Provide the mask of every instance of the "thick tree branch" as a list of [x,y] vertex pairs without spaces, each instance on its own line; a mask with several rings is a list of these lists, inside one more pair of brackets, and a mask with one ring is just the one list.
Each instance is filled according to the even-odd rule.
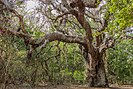
[[86,42],[84,38],[77,36],[73,36],[65,35],[61,33],[50,33],[52,34],[47,34],[42,38],[40,44],[39,42],[40,46],[42,44],[47,40],[49,42],[55,41],[59,41],[69,43],[77,43],[82,45],[86,45]]
[[90,42],[91,43],[93,39],[92,35],[92,31],[90,26],[88,22],[86,20],[84,16],[85,14],[85,6],[82,0],[75,0],[75,2],[70,3],[73,5],[74,5],[76,6],[72,8],[78,7],[78,11],[76,10],[70,10],[71,14],[73,14],[81,25],[84,29],[85,29],[87,38]]
[[19,32],[11,30],[3,29],[1,26],[0,29],[1,34],[7,33],[8,34],[14,35],[21,38],[28,40],[28,43],[34,47],[37,48],[35,47],[42,46],[45,42],[46,44],[46,40],[48,44],[48,42],[56,41],[59,41],[69,43],[76,43],[80,44],[84,46],[86,45],[86,42],[84,38],[77,36],[73,36],[65,35],[61,33],[53,33],[47,34],[42,38],[36,39],[32,39],[32,37],[30,35],[22,33],[23,32]]

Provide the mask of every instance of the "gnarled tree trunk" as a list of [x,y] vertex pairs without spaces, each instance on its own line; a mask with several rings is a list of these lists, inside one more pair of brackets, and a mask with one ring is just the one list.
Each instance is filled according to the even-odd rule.
[[99,51],[96,52],[92,54],[88,54],[88,58],[87,56],[86,59],[85,59],[87,63],[86,67],[87,69],[87,82],[90,84],[87,84],[91,87],[109,87],[108,82],[106,75],[106,74],[103,58],[103,54],[98,52]]

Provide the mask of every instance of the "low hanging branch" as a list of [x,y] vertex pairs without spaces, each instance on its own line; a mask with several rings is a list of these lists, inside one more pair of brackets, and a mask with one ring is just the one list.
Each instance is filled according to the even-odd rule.
[[84,38],[77,36],[73,36],[65,35],[61,33],[54,33],[46,34],[43,38],[37,39],[32,39],[32,36],[28,35],[29,34],[24,34],[24,33],[11,30],[4,29],[1,27],[0,26],[0,30],[2,34],[6,33],[9,34],[14,35],[21,38],[26,39],[29,41],[29,44],[35,46],[33,47],[37,47],[42,45],[46,42],[44,41],[47,41],[47,43],[54,41],[58,41],[70,43],[76,43],[80,44],[84,46],[86,45],[86,40]]
[[29,60],[32,56],[32,52],[38,47],[40,47],[42,50],[46,45],[48,43],[54,41],[59,41],[69,43],[77,43],[83,45],[81,46],[86,46],[87,45],[86,41],[87,42],[84,38],[77,36],[73,36],[65,35],[61,33],[53,33],[47,34],[42,38],[36,39],[32,39],[32,36],[28,35],[29,34],[24,34],[24,33],[11,30],[4,29],[1,27],[0,26],[0,31],[1,33],[0,34],[7,34],[16,36],[20,38],[24,39],[24,41],[28,43],[25,44],[30,45],[30,49],[28,51],[27,57]]

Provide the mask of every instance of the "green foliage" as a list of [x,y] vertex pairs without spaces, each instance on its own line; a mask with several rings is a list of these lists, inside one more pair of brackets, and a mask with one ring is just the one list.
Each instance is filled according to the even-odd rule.
[[107,7],[108,5],[108,13],[107,17],[109,16],[110,19],[108,20],[110,20],[108,24],[109,24],[108,27],[108,31],[114,35],[114,36],[119,37],[120,35],[121,33],[122,35],[122,30],[124,30],[128,27],[129,27],[133,26],[133,21],[132,23],[133,19],[133,0],[107,0],[108,2]]
[[[72,44],[70,45],[65,43],[59,42],[53,42],[51,43],[44,49],[42,51],[39,55],[38,60],[40,60],[40,63],[44,63],[45,69],[43,70],[48,71],[48,74],[44,76],[46,76],[49,78],[45,80],[48,81],[50,81],[54,83],[54,84],[58,83],[62,84],[63,83],[75,82],[82,81],[83,83],[84,79],[84,72],[83,74],[84,70],[84,62],[81,60],[83,60],[80,54],[79,53],[79,49],[75,46],[77,45]],[[75,74],[78,69],[78,72],[80,72],[76,78]],[[47,62],[45,61],[46,59],[47,61]]]
[[[109,80],[113,82],[111,83],[125,83],[129,84],[133,83],[133,75],[132,77],[133,69],[133,53],[132,48],[133,50],[133,41],[128,39],[122,40],[120,39],[117,44],[115,48],[116,49],[110,49],[108,52],[108,64]],[[107,31],[111,33],[115,38],[119,38],[120,37],[124,34],[128,34],[123,32],[127,27],[129,27],[133,26],[133,22],[132,24],[133,18],[133,0],[107,0],[108,2],[108,10],[107,17],[109,17],[109,21]]]
[[[20,77],[24,77],[19,75],[18,76],[19,70],[20,68],[21,70],[23,66],[21,64],[21,60],[20,62],[21,58],[23,60],[25,58],[25,54],[26,54],[24,51],[24,43],[22,46],[22,42],[19,41],[22,41],[20,38],[18,42],[18,38],[14,37],[15,36],[11,36],[4,34],[6,35],[0,35],[0,77],[1,75],[0,80],[0,82],[4,83],[5,82],[10,82],[8,83],[12,82],[11,83],[16,80],[16,78]],[[23,76],[23,73],[22,74]],[[17,77],[14,77],[15,76]]]
[[84,82],[84,63],[81,55],[80,54],[79,49],[76,44],[75,46],[74,44],[71,45],[59,42],[54,42],[50,43],[47,47],[42,50],[38,51],[35,50],[33,54],[34,55],[32,59],[27,59],[26,54],[27,56],[27,51],[24,43],[23,40],[20,39],[16,37],[10,36],[1,36],[0,39],[0,50],[2,53],[0,56],[0,57],[3,62],[0,63],[0,73],[2,74],[0,78],[0,82],[4,83],[6,81],[10,82],[8,83],[23,84],[32,84],[30,85],[38,84],[44,82],[50,82],[54,84],[73,83]]
[[127,84],[131,84],[133,83],[132,79],[133,81],[133,49],[132,51],[133,47],[133,41],[131,40],[122,40],[124,41],[120,41],[120,43],[118,43],[114,49],[115,50],[111,49],[108,52],[108,71],[110,75],[109,74],[110,79],[108,80],[112,80],[114,84],[115,83],[122,83]]

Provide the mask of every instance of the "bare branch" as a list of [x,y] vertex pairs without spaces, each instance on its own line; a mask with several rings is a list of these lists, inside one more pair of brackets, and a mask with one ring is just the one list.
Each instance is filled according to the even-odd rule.
[[50,33],[52,34],[47,34],[43,37],[45,38],[42,38],[40,44],[39,42],[40,45],[44,43],[46,39],[47,40],[49,41],[47,42],[58,41],[70,43],[76,43],[84,45],[86,44],[85,39],[84,39],[81,37],[77,36],[73,36],[65,35],[61,33]]
[[99,52],[101,53],[106,51],[106,49],[111,48],[113,47],[115,43],[115,39],[111,38],[107,38],[109,39],[105,39],[107,40],[102,44],[99,46]]
[[86,45],[86,40],[84,38],[77,36],[73,36],[65,35],[61,33],[54,33],[46,34],[43,38],[37,39],[32,39],[32,37],[30,35],[22,33],[23,32],[19,32],[11,30],[3,29],[1,26],[0,28],[0,32],[9,34],[14,35],[21,38],[26,39],[27,39],[29,44],[33,46],[35,48],[39,46],[43,46],[42,47],[46,45],[46,43],[48,43],[54,41],[59,41],[69,43],[77,43],[82,45]]
[[71,14],[70,12],[66,12],[62,14],[58,16],[57,16],[54,22],[58,20],[60,18],[64,16],[64,15]]

